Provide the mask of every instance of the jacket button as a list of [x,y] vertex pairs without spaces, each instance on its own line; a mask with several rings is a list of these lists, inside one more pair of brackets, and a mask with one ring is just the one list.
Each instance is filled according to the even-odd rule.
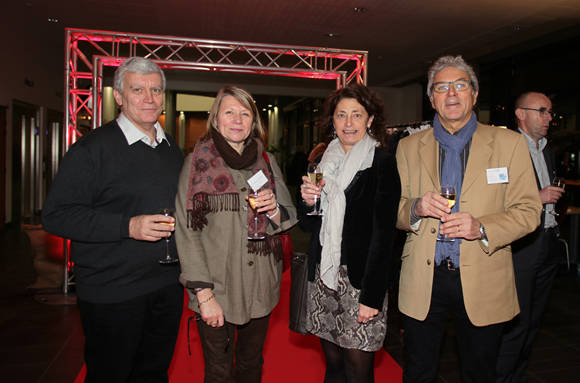
[[247,191],[247,188],[245,187],[244,186],[241,190],[241,192],[243,192]]
[[242,208],[243,210],[247,210],[247,206],[243,206]]
[[435,228],[431,228],[431,233],[434,234],[436,233],[436,229]]
[[244,225],[246,229],[248,229],[248,225]]
[[427,261],[428,266],[429,265],[431,264],[431,260],[429,258]]
[[251,262],[248,262],[248,264],[250,267],[253,266],[254,262],[253,261],[249,261]]

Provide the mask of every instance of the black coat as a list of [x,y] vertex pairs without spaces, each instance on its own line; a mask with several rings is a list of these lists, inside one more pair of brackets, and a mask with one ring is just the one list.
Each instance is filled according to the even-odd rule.
[[[350,185],[345,189],[346,203],[341,249],[341,264],[347,265],[349,280],[353,287],[361,290],[360,303],[381,311],[387,290],[390,273],[398,273],[394,256],[393,245],[398,207],[401,194],[401,186],[395,158],[392,154],[376,149],[374,159],[371,167],[357,173]],[[300,228],[306,232],[312,232],[308,250],[308,280],[314,281],[316,265],[320,263],[322,249],[319,239],[321,224],[321,218],[305,215],[313,208],[306,205],[302,199],[298,214]]]
[[[535,231],[523,237],[512,244],[513,260],[515,269],[524,270],[529,270],[535,264],[542,246],[542,241],[544,236],[540,235],[544,228],[546,205],[544,203],[541,215],[541,223]],[[553,180],[556,167],[555,155],[551,147],[545,146],[542,152],[546,162],[550,181],[550,185]],[[542,189],[535,167],[534,170],[538,187],[538,191]],[[559,233],[558,228],[556,228],[556,232]]]

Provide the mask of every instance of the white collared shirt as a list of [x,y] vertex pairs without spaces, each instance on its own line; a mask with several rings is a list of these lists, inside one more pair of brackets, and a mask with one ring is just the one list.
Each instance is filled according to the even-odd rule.
[[[535,141],[530,137],[520,128],[518,128],[525,138],[528,144],[529,151],[542,189],[548,186],[551,186],[549,174],[545,158],[542,152],[547,144],[547,140],[544,136],[539,140],[537,146]],[[554,215],[550,214],[545,214],[545,220],[544,227],[547,228],[558,226]],[[546,209],[545,213],[547,213],[554,210],[554,204],[546,204]]]
[[156,134],[155,141],[151,141],[150,137],[141,130],[134,125],[122,112],[117,119],[117,122],[124,134],[127,140],[129,145],[131,145],[138,141],[142,141],[149,146],[154,148],[165,139],[170,146],[170,144],[159,122],[155,123],[154,127]]

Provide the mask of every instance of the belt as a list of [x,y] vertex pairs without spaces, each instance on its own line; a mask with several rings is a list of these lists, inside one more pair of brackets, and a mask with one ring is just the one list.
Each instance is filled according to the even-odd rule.
[[453,260],[447,259],[445,260],[444,260],[436,267],[445,267],[449,270],[458,270],[459,268],[459,266],[454,265],[452,261]]

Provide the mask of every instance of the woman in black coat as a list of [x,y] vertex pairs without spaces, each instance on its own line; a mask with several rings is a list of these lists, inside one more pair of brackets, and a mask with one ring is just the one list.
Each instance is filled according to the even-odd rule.
[[[312,232],[308,253],[309,271],[307,330],[320,337],[326,360],[326,382],[374,382],[374,352],[381,348],[386,334],[387,289],[390,272],[396,272],[393,267],[393,244],[397,211],[401,193],[400,181],[394,156],[386,152],[388,137],[385,127],[386,117],[383,102],[377,94],[360,84],[353,84],[332,93],[325,101],[321,129],[323,134],[334,137],[321,159],[318,170],[323,173],[323,181],[317,186],[304,176],[299,214],[299,224],[303,231]],[[314,209],[315,197],[320,200],[323,217],[307,215]]]

